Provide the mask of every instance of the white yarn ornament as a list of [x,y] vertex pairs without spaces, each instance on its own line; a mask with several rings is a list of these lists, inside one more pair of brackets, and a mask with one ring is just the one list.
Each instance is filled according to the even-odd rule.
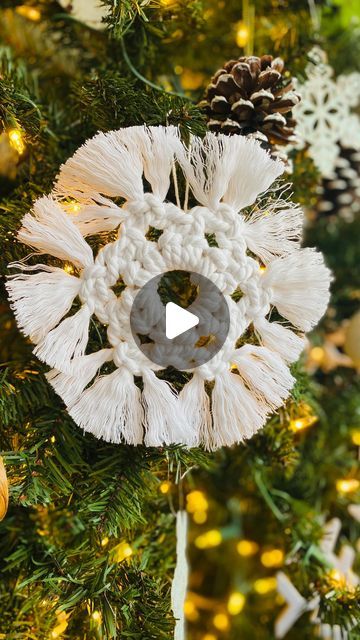
[[103,17],[107,15],[108,11],[102,2],[102,0],[58,0],[59,4],[73,16],[77,20],[82,22],[92,29],[100,30],[104,29],[106,25],[103,21]]
[[[255,206],[251,215],[244,215],[241,210],[254,204],[258,195],[266,191],[284,169],[282,162],[272,160],[256,141],[208,133],[204,139],[192,137],[186,149],[175,127],[135,127],[99,134],[84,144],[61,168],[53,193],[36,201],[32,213],[25,214],[18,238],[36,251],[73,264],[77,271],[75,276],[56,266],[15,264],[22,271],[11,277],[6,286],[20,328],[36,345],[34,353],[54,369],[47,376],[77,424],[86,431],[111,442],[156,446],[177,443],[214,449],[246,440],[263,426],[268,416],[285,401],[295,381],[287,365],[297,359],[305,344],[301,332],[310,330],[325,312],[329,296],[330,273],[318,251],[300,248],[302,212],[295,204],[278,200],[265,209]],[[151,278],[172,270],[187,270],[201,274],[216,284],[226,299],[230,314],[230,330],[224,345],[212,360],[196,368],[180,395],[154,373],[160,369],[140,351],[132,335],[129,318],[134,296]],[[175,163],[181,168],[199,205],[187,211],[166,200]],[[107,328],[108,345],[93,353],[86,353],[90,319],[94,317]],[[105,245],[95,257],[84,237],[118,229],[117,239]],[[237,343],[249,326],[253,327],[260,345],[248,344],[238,347]],[[149,226],[162,231],[157,243],[146,238]],[[285,321],[271,321],[271,309],[276,308]],[[113,289],[120,278],[125,288],[118,298]],[[204,387],[205,381],[214,382],[210,400]],[[209,246],[206,234],[214,234],[217,246]],[[81,303],[79,310],[68,315],[75,299]],[[142,376],[143,391],[135,385],[134,376]],[[237,303],[230,295],[240,289],[243,295]],[[112,373],[100,371],[105,363],[112,363]],[[152,189],[145,193],[143,176]],[[114,198],[126,201],[121,207]]]

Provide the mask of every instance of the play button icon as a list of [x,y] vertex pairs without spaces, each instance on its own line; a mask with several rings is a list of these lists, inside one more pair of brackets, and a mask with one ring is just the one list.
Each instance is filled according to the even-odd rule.
[[169,339],[173,339],[199,324],[199,318],[194,314],[172,302],[166,303],[166,316],[165,320],[166,332],[166,337]]
[[218,287],[207,278],[198,273],[178,270],[164,273],[149,280],[135,296],[130,315],[130,325],[135,342],[144,355],[162,368],[172,367],[181,370],[191,370],[207,362],[215,356],[224,344],[228,334],[230,321],[228,303]]

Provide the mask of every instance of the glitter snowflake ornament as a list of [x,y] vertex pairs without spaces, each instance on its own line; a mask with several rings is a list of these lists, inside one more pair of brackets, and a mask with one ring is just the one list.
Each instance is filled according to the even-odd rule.
[[355,72],[347,75],[340,75],[335,81],[333,68],[326,63],[326,55],[319,47],[315,47],[309,54],[310,62],[306,69],[307,78],[303,84],[297,87],[301,97],[300,103],[294,107],[294,114],[297,120],[296,134],[299,140],[299,148],[309,147],[309,153],[323,177],[334,178],[341,147],[360,150],[360,118],[351,110],[360,104],[360,74]]
[[[284,170],[281,162],[271,159],[256,141],[208,133],[204,139],[192,137],[187,148],[174,127],[136,127],[99,134],[87,142],[62,166],[52,194],[36,200],[32,212],[25,215],[18,239],[38,252],[73,265],[74,274],[53,264],[15,265],[22,270],[9,279],[7,287],[19,326],[35,345],[34,354],[52,368],[47,378],[63,399],[71,416],[80,427],[107,441],[154,446],[177,443],[214,449],[248,439],[263,426],[269,414],[283,403],[295,382],[287,365],[297,359],[305,344],[302,332],[310,330],[325,311],[328,302],[330,275],[321,255],[314,250],[300,248],[302,214],[297,206],[279,199],[263,209],[263,199],[256,204],[256,200]],[[179,394],[155,373],[161,369],[140,350],[130,328],[130,314],[135,297],[151,278],[176,269],[194,272],[216,284],[229,306],[230,328],[222,348],[211,360],[189,372],[193,375]],[[176,168],[182,171],[197,203],[189,211],[166,200]],[[90,323],[98,322],[107,328],[107,344],[91,353],[88,346]],[[112,231],[111,239],[95,256],[85,237]],[[149,239],[149,229],[158,230],[156,238]],[[251,343],[245,344],[249,331],[253,332]],[[276,319],[271,318],[272,309],[277,309]]]

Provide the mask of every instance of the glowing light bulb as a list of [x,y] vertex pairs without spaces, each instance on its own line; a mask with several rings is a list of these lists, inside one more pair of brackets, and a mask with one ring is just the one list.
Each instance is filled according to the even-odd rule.
[[352,437],[352,441],[355,445],[360,446],[360,429],[358,430],[353,431],[351,437]]
[[187,511],[190,513],[194,513],[198,511],[208,511],[208,502],[206,498],[204,493],[198,490],[196,490],[189,493],[186,498],[187,504]]
[[250,32],[248,26],[242,21],[241,21],[237,23],[236,28],[236,42],[237,46],[242,48],[246,46],[249,40]]
[[348,479],[340,479],[336,481],[336,488],[339,493],[341,493],[345,494],[354,492],[358,490],[360,486],[360,481],[354,478],[350,478]]
[[16,8],[16,13],[32,21],[36,22],[40,20],[41,18],[41,13],[37,8],[25,5],[21,5]]
[[222,541],[222,533],[218,530],[214,529],[207,532],[199,536],[195,540],[195,546],[200,549],[212,548],[220,545]]
[[208,516],[206,511],[202,511],[198,510],[200,511],[195,511],[192,515],[193,519],[196,524],[204,524],[207,520]]
[[263,565],[267,568],[278,567],[282,565],[284,558],[284,552],[280,549],[273,549],[265,551],[261,554],[261,561]]
[[91,619],[92,618],[96,623],[100,624],[100,623],[102,619],[100,611],[96,610],[92,613]]
[[75,215],[78,214],[81,209],[81,205],[79,203],[75,202],[70,202],[67,206],[69,212]]
[[106,535],[101,541],[101,546],[103,547],[107,546],[108,542],[109,544],[109,539]]
[[323,361],[325,353],[324,349],[321,347],[313,347],[310,351],[310,357],[315,363],[320,365]]
[[132,547],[128,543],[124,541],[119,544],[112,549],[111,556],[112,561],[116,563],[119,563],[127,559],[133,555],[133,551]]
[[213,619],[213,623],[216,629],[220,631],[225,631],[229,629],[229,619],[227,615],[222,613],[219,613],[215,615]]
[[10,144],[18,153],[20,155],[24,154],[25,148],[25,144],[23,138],[23,134],[20,128],[13,128],[8,131],[8,135]]
[[291,430],[295,432],[308,428],[317,422],[318,418],[318,417],[313,415],[311,416],[306,416],[299,418],[298,418],[291,420],[289,425]]
[[159,487],[159,491],[163,494],[168,494],[171,488],[171,482],[167,481],[165,481],[161,483]]
[[199,614],[196,607],[194,602],[190,599],[187,599],[184,604],[184,613],[186,618],[190,621],[194,621],[198,620],[199,616]]
[[258,594],[263,595],[275,590],[277,586],[277,581],[275,577],[270,577],[268,578],[263,578],[257,579],[254,583],[254,589]]
[[240,592],[233,592],[230,596],[228,601],[227,608],[230,615],[237,615],[243,610],[245,603],[246,600],[244,595]]
[[248,557],[256,554],[259,549],[259,545],[256,542],[244,539],[244,540],[239,541],[237,545],[237,551],[241,557]]
[[69,263],[65,263],[64,267],[63,268],[65,272],[71,275],[74,274],[75,271],[73,265],[72,265]]

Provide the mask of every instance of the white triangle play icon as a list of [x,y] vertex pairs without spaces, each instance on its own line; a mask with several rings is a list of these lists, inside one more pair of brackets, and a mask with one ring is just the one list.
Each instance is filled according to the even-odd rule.
[[166,337],[169,339],[173,339],[197,325],[199,322],[199,318],[190,312],[174,303],[170,302],[166,304],[165,312],[166,310]]

